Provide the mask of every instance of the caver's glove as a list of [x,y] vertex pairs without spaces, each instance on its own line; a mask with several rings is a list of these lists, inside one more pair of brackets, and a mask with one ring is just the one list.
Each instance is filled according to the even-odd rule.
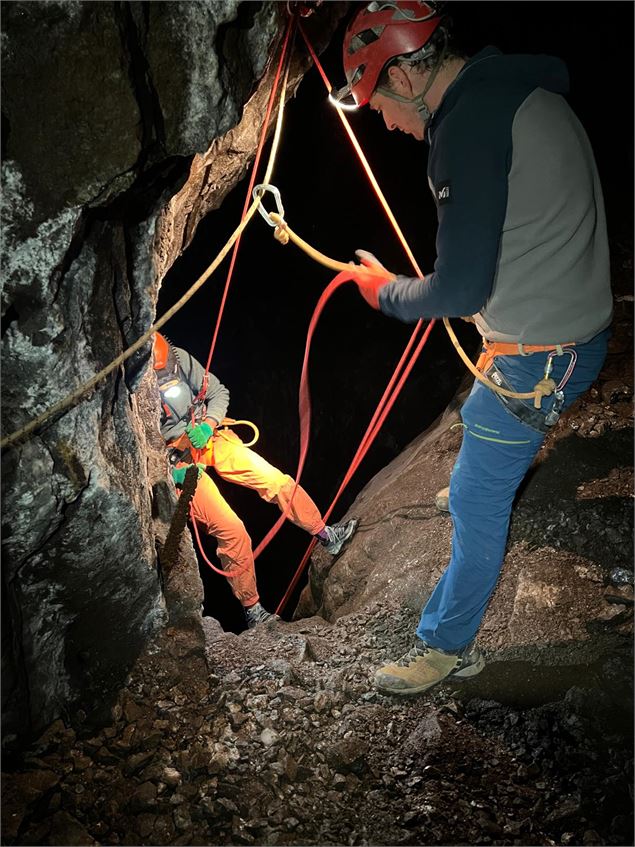
[[379,311],[379,292],[382,287],[395,280],[395,275],[382,266],[373,254],[363,250],[356,250],[355,254],[360,259],[361,265],[353,265],[354,270],[352,274],[353,279],[357,285],[362,296],[370,306]]
[[[189,468],[194,465],[190,464],[171,469],[172,477],[174,482],[177,487],[181,487],[183,486],[186,474]],[[197,464],[198,470],[198,478],[200,479],[205,470],[206,465],[199,463]]]
[[212,436],[213,436],[213,429],[206,421],[195,425],[188,424],[185,431],[193,447],[197,449],[204,449]]

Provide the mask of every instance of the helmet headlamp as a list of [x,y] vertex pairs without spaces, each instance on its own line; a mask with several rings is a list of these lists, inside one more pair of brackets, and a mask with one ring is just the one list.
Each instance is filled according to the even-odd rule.
[[359,107],[352,93],[350,85],[347,85],[337,90],[332,90],[329,92],[328,99],[331,105],[346,111],[356,111]]

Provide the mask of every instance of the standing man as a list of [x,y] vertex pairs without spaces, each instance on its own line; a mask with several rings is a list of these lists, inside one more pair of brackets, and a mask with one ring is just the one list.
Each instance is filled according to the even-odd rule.
[[243,607],[248,628],[252,628],[274,617],[259,602],[251,540],[243,523],[223,497],[206,468],[213,468],[221,478],[255,490],[263,499],[277,504],[293,523],[315,536],[330,554],[337,555],[353,536],[358,524],[356,518],[342,524],[326,526],[316,505],[302,487],[243,444],[239,437],[228,429],[218,429],[226,415],[229,402],[229,391],[213,374],[209,374],[203,398],[198,396],[206,374],[200,363],[184,350],[174,346],[163,336],[157,333],[154,338],[153,361],[161,396],[161,433],[168,447],[174,482],[178,488],[183,485],[187,469],[195,462],[199,465],[199,477],[192,503],[192,517],[202,529],[216,539],[218,556],[223,569],[232,574],[228,577],[232,591]]
[[449,676],[472,676],[485,665],[474,640],[503,563],[513,496],[558,415],[595,381],[604,362],[612,313],[608,246],[601,186],[588,137],[564,97],[568,89],[568,71],[560,59],[539,55],[504,55],[492,46],[467,59],[453,44],[448,22],[431,3],[397,1],[365,5],[353,18],[345,34],[343,56],[348,86],[336,95],[380,112],[389,130],[399,129],[429,144],[428,180],[438,212],[437,256],[433,271],[422,279],[384,274],[383,278],[367,273],[364,266],[382,266],[371,254],[357,251],[363,266],[356,266],[355,280],[368,303],[388,316],[410,323],[422,318],[471,316],[485,341],[479,367],[495,384],[527,393],[547,374],[558,386],[536,411],[531,401],[508,399],[476,381],[461,413],[465,435],[449,483],[449,509],[453,523],[451,560],[423,610],[412,650],[375,673],[375,685],[383,691],[401,695],[420,693]]

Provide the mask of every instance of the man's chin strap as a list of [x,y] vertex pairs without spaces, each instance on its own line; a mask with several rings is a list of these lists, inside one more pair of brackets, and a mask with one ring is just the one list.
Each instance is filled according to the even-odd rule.
[[388,87],[378,86],[375,90],[385,96],[398,102],[415,105],[424,123],[427,123],[431,119],[432,114],[424,99],[434,82],[439,71],[442,66],[446,56],[447,50],[447,33],[443,29],[444,40],[442,49],[438,59],[430,73],[430,75],[422,92],[413,98],[406,98],[396,94]]

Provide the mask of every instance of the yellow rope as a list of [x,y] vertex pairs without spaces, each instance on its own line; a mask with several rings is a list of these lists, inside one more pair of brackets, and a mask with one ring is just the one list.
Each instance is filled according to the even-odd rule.
[[[535,408],[540,409],[542,397],[551,395],[556,387],[555,381],[549,379],[543,379],[537,384],[532,392],[515,392],[504,388],[497,385],[482,374],[471,361],[461,346],[448,318],[443,318],[443,323],[456,350],[464,363],[473,375],[481,382],[493,391],[502,395],[518,399],[533,399]],[[282,218],[277,213],[269,213],[269,217],[273,220],[276,225],[274,235],[278,241],[284,244],[291,240],[311,258],[315,261],[330,269],[338,272],[351,270],[351,265],[330,258],[310,245],[294,232]],[[372,269],[364,269],[372,273]],[[382,273],[378,271],[378,275]]]
[[[82,384],[71,393],[25,425],[0,440],[0,449],[9,446],[29,435],[52,416],[74,405],[87,393],[134,354],[189,301],[218,267],[226,256],[253,216],[261,202],[261,198],[256,198],[247,211],[244,218],[232,234],[217,256],[185,294],[136,341],[94,376]],[[264,180],[265,184],[270,181],[279,144],[281,133],[286,91],[290,65],[288,62],[282,86],[275,131]]]

